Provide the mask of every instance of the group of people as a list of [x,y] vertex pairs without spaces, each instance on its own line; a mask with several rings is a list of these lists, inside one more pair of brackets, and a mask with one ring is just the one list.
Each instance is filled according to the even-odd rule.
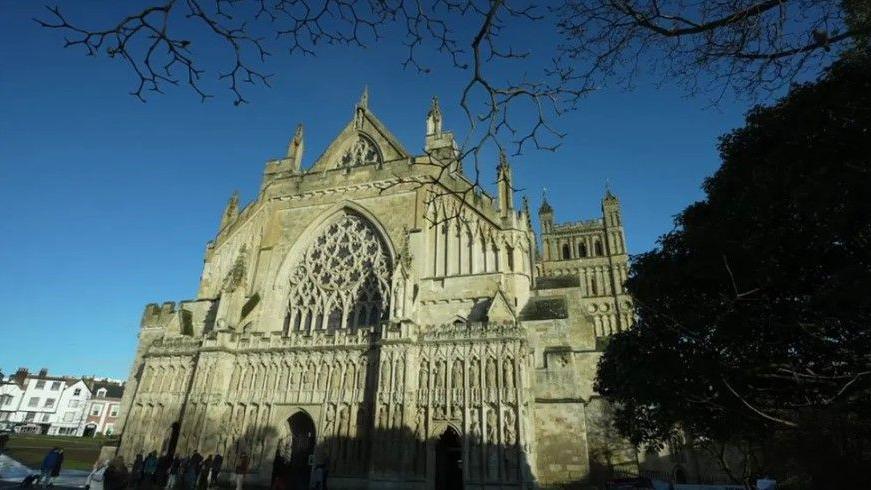
[[[142,453],[137,454],[129,470],[122,455],[116,456],[108,466],[104,474],[104,487],[108,490],[131,488],[151,490],[161,488],[172,489],[197,490],[210,488],[216,483],[223,466],[223,457],[219,454],[209,455],[205,458],[196,451],[188,457],[176,456],[172,459],[167,455],[158,456],[155,450],[143,457]],[[237,488],[241,488],[244,477],[248,470],[247,455],[243,454],[239,459],[236,470]]]

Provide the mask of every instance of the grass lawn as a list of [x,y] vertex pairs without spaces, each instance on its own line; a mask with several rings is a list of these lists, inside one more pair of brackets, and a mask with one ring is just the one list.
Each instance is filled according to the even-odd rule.
[[47,452],[54,447],[64,448],[64,456],[63,469],[69,469],[90,470],[97,459],[101,448],[105,441],[103,438],[90,438],[67,436],[54,436],[23,434],[12,434],[7,445],[6,454],[21,463],[34,469],[39,469]]

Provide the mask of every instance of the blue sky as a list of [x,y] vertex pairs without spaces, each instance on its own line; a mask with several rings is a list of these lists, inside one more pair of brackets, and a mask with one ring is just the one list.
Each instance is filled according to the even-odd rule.
[[[276,74],[272,89],[249,89],[250,104],[236,108],[218,84],[213,89],[219,97],[204,104],[183,87],[143,104],[128,94],[135,81],[118,63],[62,49],[63,35],[38,28],[31,20],[43,7],[37,2],[4,3],[0,17],[0,99],[3,115],[0,119],[0,285],[0,368],[8,373],[21,366],[58,373],[126,377],[134,351],[139,319],[145,303],[191,298],[195,295],[206,242],[213,237],[227,197],[237,188],[245,202],[255,198],[265,160],[282,155],[298,121],[306,124],[306,162],[309,166],[349,119],[364,83],[370,88],[370,108],[411,151],[422,150],[424,119],[432,94],[441,97],[446,128],[462,132],[466,126],[456,103],[464,75],[436,62],[434,74],[426,76],[401,68],[402,46],[394,41],[378,43],[378,50],[332,48],[315,57],[279,57],[268,69]],[[532,151],[513,159],[515,180],[537,209],[544,186],[560,221],[596,217],[606,178],[622,201],[629,251],[637,254],[653,247],[658,236],[671,229],[673,216],[689,203],[701,197],[700,184],[718,165],[716,137],[740,124],[748,103],[729,101],[711,110],[704,98],[685,98],[678,87],[660,87],[642,78],[634,91],[604,90],[587,97],[578,110],[556,121],[569,134],[558,153]],[[85,18],[105,3],[86,1],[68,7]],[[491,176],[497,155],[491,155],[485,169]]]

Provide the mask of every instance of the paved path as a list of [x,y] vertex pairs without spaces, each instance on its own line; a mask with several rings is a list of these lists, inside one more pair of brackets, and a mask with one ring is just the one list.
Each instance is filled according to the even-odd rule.
[[[4,454],[0,454],[0,488],[8,488],[18,486],[27,475],[40,472],[24,465]],[[84,484],[89,473],[88,471],[78,470],[62,470],[60,476],[55,479],[56,485],[52,488],[56,489],[73,488],[81,488]]]

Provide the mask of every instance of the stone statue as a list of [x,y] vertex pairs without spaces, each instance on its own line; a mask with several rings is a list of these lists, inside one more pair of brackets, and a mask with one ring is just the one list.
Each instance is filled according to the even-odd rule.
[[508,407],[503,413],[504,419],[504,443],[507,445],[514,445],[516,442],[516,428],[514,412],[512,408]]
[[427,114],[426,121],[426,135],[439,135],[442,131],[442,115],[440,110],[438,97],[433,97],[430,110]]
[[328,364],[322,364],[318,379],[318,391],[326,391],[326,386],[328,375],[329,375],[330,367]]
[[339,419],[337,431],[337,435],[344,435],[348,429],[349,415],[349,408],[345,405],[341,405],[339,408]]
[[477,408],[470,410],[470,427],[469,431],[473,438],[472,441],[474,443],[480,443],[481,432],[479,411]]
[[304,382],[303,382],[305,390],[311,390],[313,386],[316,367],[315,367],[314,363],[309,363],[308,367],[304,375]]
[[355,383],[355,368],[354,363],[350,362],[346,366],[345,374],[344,389],[346,391],[352,391],[354,387]]
[[394,408],[392,415],[393,415],[392,428],[397,429],[401,428],[402,424],[402,406],[397,404]]
[[503,385],[506,393],[510,398],[510,394],[512,394],[515,387],[514,382],[514,366],[513,362],[510,358],[503,361]]
[[390,386],[390,361],[383,361],[381,364],[380,386],[382,390],[389,390]]
[[496,372],[496,364],[494,358],[488,358],[486,366],[486,381],[488,390],[492,391],[497,387]]
[[398,393],[403,392],[404,388],[403,377],[404,379],[404,362],[400,359],[396,364],[395,370],[394,391]]
[[429,387],[429,363],[424,361],[421,365],[419,384],[418,389],[422,391],[427,391]]
[[340,390],[341,386],[341,365],[338,364],[333,367],[331,371],[330,386],[330,390],[333,395],[338,394]]
[[387,429],[387,415],[388,405],[381,405],[379,411],[378,427],[381,429]]
[[324,427],[324,434],[333,434],[334,425],[335,421],[335,409],[333,404],[328,404],[326,408]]
[[463,379],[463,366],[461,360],[456,360],[454,363],[453,369],[452,386],[456,392],[461,392],[464,386]]
[[439,390],[443,389],[444,385],[444,361],[436,361],[435,378],[435,389]]
[[473,359],[470,364],[469,381],[470,388],[479,388],[479,362],[477,359]]
[[498,432],[497,419],[495,409],[491,408],[487,408],[487,440],[486,442],[492,445],[498,443]]

